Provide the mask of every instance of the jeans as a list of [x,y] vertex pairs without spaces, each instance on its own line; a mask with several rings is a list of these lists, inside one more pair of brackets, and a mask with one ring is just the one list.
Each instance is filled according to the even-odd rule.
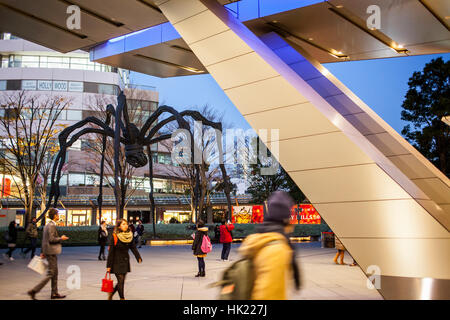
[[12,256],[13,251],[16,249],[16,246],[10,247],[8,243],[8,249],[7,253],[6,253],[9,258],[13,257]]
[[100,249],[98,258],[100,259],[101,258],[105,258],[105,245],[100,245]]
[[37,243],[37,238],[30,238],[30,247],[23,251],[24,254],[26,254],[31,251],[31,257],[32,259],[35,254]]
[[115,274],[115,275],[117,279],[117,283],[114,289],[113,294],[113,295],[117,292],[119,293],[119,297],[122,299],[125,299],[124,294],[124,286],[125,282],[126,274]]
[[48,262],[48,268],[46,277],[34,288],[31,290],[36,293],[39,292],[51,279],[51,296],[58,294],[57,283],[58,275],[57,256],[55,255],[45,255],[46,258]]
[[221,255],[221,259],[224,260],[228,260],[228,258],[230,251],[231,247],[231,243],[223,243],[223,246]]
[[205,272],[205,262],[203,257],[197,257],[198,261],[198,267],[199,273]]
[[136,246],[141,247],[142,241],[142,236],[138,235],[136,238]]

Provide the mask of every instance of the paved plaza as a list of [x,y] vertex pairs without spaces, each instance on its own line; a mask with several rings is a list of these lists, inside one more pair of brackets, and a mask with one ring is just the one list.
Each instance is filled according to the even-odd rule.
[[[128,274],[125,289],[126,299],[170,299],[203,300],[216,299],[218,292],[217,288],[207,288],[209,284],[219,279],[223,269],[232,262],[220,262],[221,245],[214,245],[213,252],[206,257],[206,278],[194,278],[197,271],[197,262],[188,244],[178,246],[146,246],[139,249],[143,259],[143,264],[137,264],[130,252],[132,263],[131,267],[132,272]],[[320,243],[316,242],[295,244],[302,277],[302,289],[298,292],[293,291],[290,295],[290,299],[383,299],[376,290],[371,290],[366,287],[366,279],[359,267],[355,267],[335,265],[332,260],[336,250],[320,248]],[[69,300],[97,300],[106,299],[106,293],[100,292],[101,280],[105,273],[106,263],[97,259],[98,247],[65,247],[62,254],[59,258],[59,288],[61,294],[66,294]],[[13,300],[30,299],[25,293],[40,281],[41,276],[27,268],[28,259],[23,259],[18,248],[14,253],[15,261],[0,260],[4,263],[0,268],[0,300],[15,299]],[[68,289],[67,284],[69,266],[79,266],[81,273],[81,289]],[[50,283],[37,295],[38,299],[49,299],[50,293]],[[240,244],[233,244],[230,256],[231,260],[238,259],[237,250]],[[346,255],[346,262],[351,263],[351,257]],[[117,294],[114,299],[119,299]]]

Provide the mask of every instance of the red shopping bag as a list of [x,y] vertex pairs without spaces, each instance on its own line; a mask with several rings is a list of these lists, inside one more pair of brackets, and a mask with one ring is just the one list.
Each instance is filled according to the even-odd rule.
[[102,279],[102,284],[101,291],[104,292],[110,293],[113,292],[113,280],[111,280],[111,277],[110,272],[107,272],[104,279]]

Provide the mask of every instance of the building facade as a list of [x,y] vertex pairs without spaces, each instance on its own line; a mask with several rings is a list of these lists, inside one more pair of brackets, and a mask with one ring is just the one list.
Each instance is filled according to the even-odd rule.
[[[88,116],[96,116],[101,118],[105,106],[110,103],[116,105],[118,91],[124,90],[130,111],[140,121],[144,121],[158,106],[158,93],[154,87],[137,86],[129,83],[129,71],[89,61],[89,54],[81,50],[63,54],[8,34],[0,34],[0,97],[22,92],[32,96],[56,96],[65,98],[70,102],[60,115],[57,122],[66,126],[72,125]],[[96,153],[95,146],[98,136],[85,136],[70,147],[67,156],[67,162],[60,181],[61,200],[60,225],[71,226],[90,225],[99,223],[100,215],[97,209],[96,199],[99,191],[99,162],[100,154]],[[171,160],[171,151],[167,147],[152,145],[154,168],[154,188],[156,195],[184,195],[186,182]],[[124,217],[137,217],[149,221],[149,211],[148,202],[138,201],[149,197],[150,185],[148,174],[148,166],[133,171],[129,178],[130,182],[128,202]],[[2,207],[17,209],[17,219],[20,224],[24,224],[24,211],[21,202],[17,200],[18,192],[15,182],[19,177],[8,176],[2,169],[1,189]],[[115,222],[116,216],[111,185],[112,177],[106,165],[104,186],[105,204],[100,218],[111,224]],[[182,220],[190,213],[187,205],[179,204],[167,206],[170,214],[165,216],[167,221],[172,216]],[[0,111],[0,116],[8,117],[8,105],[2,104]],[[160,220],[164,220],[164,209],[158,211]],[[40,203],[36,203],[36,215],[40,213]],[[2,155],[5,156],[5,148],[2,148]],[[40,202],[39,195],[36,200]]]

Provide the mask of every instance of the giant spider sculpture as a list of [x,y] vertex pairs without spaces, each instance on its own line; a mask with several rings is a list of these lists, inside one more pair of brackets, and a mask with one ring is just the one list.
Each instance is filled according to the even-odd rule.
[[[45,210],[37,219],[42,219],[52,204],[56,207],[60,193],[59,183],[68,148],[85,134],[102,134],[102,155],[100,165],[100,177],[99,194],[97,199],[100,217],[102,212],[104,165],[107,138],[114,139],[114,192],[116,204],[116,212],[119,216],[123,216],[123,208],[119,195],[120,149],[122,143],[125,148],[125,159],[127,163],[136,168],[142,167],[149,163],[150,191],[149,195],[151,216],[154,222],[155,216],[155,205],[153,191],[153,168],[151,159],[151,145],[170,138],[172,134],[164,133],[160,134],[159,130],[169,123],[175,121],[180,129],[185,129],[190,134],[191,142],[191,160],[193,160],[196,149],[189,123],[183,117],[189,117],[221,132],[222,128],[221,122],[211,122],[198,112],[190,110],[179,112],[168,106],[160,106],[145,122],[141,129],[130,121],[125,95],[121,91],[117,97],[118,104],[116,109],[111,104],[106,107],[106,117],[104,121],[92,116],[86,118],[63,130],[58,137],[60,149],[55,159],[52,169],[50,194]],[[228,219],[231,213],[230,184],[223,161],[223,151],[220,138],[216,140],[218,146],[220,165],[228,207]],[[193,164],[195,174],[194,203],[196,216],[198,216],[199,176],[200,164]],[[170,116],[160,121],[157,120],[163,113],[169,113]],[[94,124],[100,128],[89,127],[82,128],[89,124]],[[110,126],[113,116],[115,122],[114,129]],[[147,148],[148,158],[143,149]]]

